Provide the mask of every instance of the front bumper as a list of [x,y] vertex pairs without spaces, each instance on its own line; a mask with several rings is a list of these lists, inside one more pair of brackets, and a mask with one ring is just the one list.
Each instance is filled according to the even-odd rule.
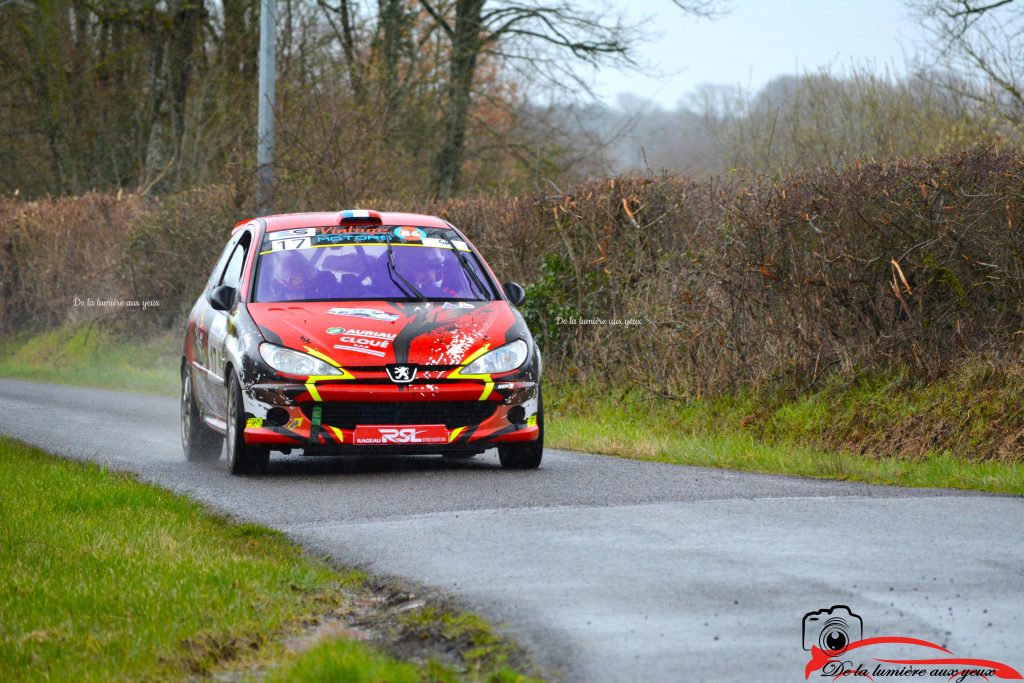
[[540,437],[538,419],[537,383],[532,381],[454,382],[403,385],[337,380],[328,380],[311,385],[291,382],[253,384],[242,391],[246,414],[245,443],[252,445],[267,445],[274,449],[302,448],[305,454],[361,453],[365,452],[412,453],[479,452],[495,445],[536,440]]

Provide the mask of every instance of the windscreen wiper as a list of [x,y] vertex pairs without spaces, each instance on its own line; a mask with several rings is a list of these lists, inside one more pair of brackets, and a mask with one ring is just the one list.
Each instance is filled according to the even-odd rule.
[[452,241],[448,241],[456,255],[461,266],[469,275],[472,281],[482,295],[484,299],[489,299],[489,295],[485,287],[474,270],[469,264],[466,258]]
[[[407,279],[400,273],[397,270],[395,266],[392,246],[389,229],[385,233],[387,247],[388,265],[389,275],[394,283],[407,295],[412,295],[422,301],[427,301],[426,297]],[[404,287],[395,279],[396,275],[407,287]]]

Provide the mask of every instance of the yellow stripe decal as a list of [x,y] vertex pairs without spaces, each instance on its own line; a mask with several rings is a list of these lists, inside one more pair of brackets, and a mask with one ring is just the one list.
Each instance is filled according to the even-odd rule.
[[[317,380],[330,379],[344,379],[342,380],[354,379],[354,376],[343,368],[335,360],[320,352],[305,345],[304,349],[311,355],[327,363],[341,371],[341,374],[337,376],[331,375],[330,376],[316,377]],[[312,376],[310,379],[314,379]]]
[[450,442],[454,442],[457,438],[467,427],[463,426],[464,427],[459,427],[454,430],[450,433]]
[[343,443],[343,433],[338,427],[328,426],[332,431],[335,435],[339,443]]
[[459,367],[452,374],[452,376],[467,377],[476,377],[476,375],[460,375],[461,369],[470,364],[489,350],[490,346],[489,344],[485,344],[463,360]]
[[462,379],[483,380],[485,382],[482,393],[478,400],[486,400],[492,392],[494,384],[490,374],[466,374],[462,373],[463,369],[488,351],[490,347],[490,344],[485,344],[463,360],[459,367],[452,371],[448,376],[450,379]]
[[316,382],[345,380],[356,379],[353,375],[343,368],[334,360],[328,356],[307,346],[303,346],[306,352],[340,370],[341,374],[337,375],[315,376],[309,376],[305,385],[307,389],[314,401],[319,402],[322,400],[315,386]]

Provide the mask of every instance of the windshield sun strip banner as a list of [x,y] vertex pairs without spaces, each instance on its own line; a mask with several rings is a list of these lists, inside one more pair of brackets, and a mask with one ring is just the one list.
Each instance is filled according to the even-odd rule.
[[[267,233],[262,245],[261,255],[277,251],[348,245],[385,244],[390,240],[393,247],[408,246],[454,249],[466,252],[470,251],[468,244],[462,240],[439,237],[438,233],[446,234],[454,232],[447,228],[435,228],[431,229],[407,226],[343,225],[292,229]],[[434,233],[428,235],[428,230]]]

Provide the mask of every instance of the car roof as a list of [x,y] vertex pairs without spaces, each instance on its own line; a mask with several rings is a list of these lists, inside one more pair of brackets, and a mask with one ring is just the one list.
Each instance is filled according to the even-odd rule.
[[[337,212],[315,212],[282,214],[260,217],[265,221],[267,232],[296,228],[340,225],[345,214],[351,214],[353,211],[339,211]],[[408,225],[422,227],[450,228],[450,224],[435,216],[411,213],[371,211],[374,217],[379,216],[383,225]],[[245,219],[234,226],[236,230],[241,227],[251,223],[256,219]]]

